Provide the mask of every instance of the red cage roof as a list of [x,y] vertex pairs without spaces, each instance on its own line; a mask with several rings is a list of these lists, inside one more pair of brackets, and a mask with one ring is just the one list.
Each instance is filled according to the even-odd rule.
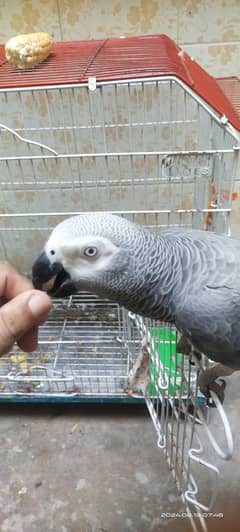
[[0,45],[0,89],[53,85],[74,84],[87,82],[89,77],[96,77],[97,82],[168,76],[174,76],[181,80],[194,91],[221,115],[225,115],[233,126],[240,130],[240,117],[219,84],[196,62],[173,41],[165,35],[148,35],[139,37],[116,38],[101,40],[62,42],[55,43],[51,53],[47,60],[34,69],[21,71],[10,65],[5,58],[4,45]]
[[222,77],[220,78],[216,78],[218,84],[223,91],[231,102],[237,113],[240,120],[240,78],[236,77]]

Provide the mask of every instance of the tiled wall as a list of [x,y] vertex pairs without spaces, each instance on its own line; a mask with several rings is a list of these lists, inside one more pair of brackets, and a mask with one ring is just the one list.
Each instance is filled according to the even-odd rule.
[[108,36],[133,35],[151,33],[166,33],[181,45],[212,74],[217,76],[234,75],[240,75],[240,0],[0,0],[0,42],[4,42],[14,34],[35,31],[47,31],[52,34],[55,40],[73,40],[99,38],[104,38]]

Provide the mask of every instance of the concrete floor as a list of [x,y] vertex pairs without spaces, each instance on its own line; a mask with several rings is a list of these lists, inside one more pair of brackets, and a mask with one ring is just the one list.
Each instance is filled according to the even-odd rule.
[[181,502],[174,496],[175,488],[164,457],[156,445],[156,436],[151,422],[144,406],[110,406],[76,405],[71,407],[2,405],[0,409],[1,428],[0,447],[1,476],[0,483],[0,514],[1,532],[43,532],[47,531],[62,532],[156,532],[160,530],[181,530],[180,523],[173,529],[172,522],[161,517],[161,511],[172,512],[184,509]]
[[[155,430],[144,405],[77,405],[67,406],[37,405],[0,405],[0,462],[1,466],[0,483],[0,532],[156,532],[165,531],[178,532],[191,530],[188,520],[183,518],[163,518],[161,512],[183,512],[184,508],[177,494],[163,453],[157,448]],[[238,373],[230,380],[225,404],[234,434],[235,452],[231,462],[217,461],[221,471],[220,493],[213,511],[225,513],[222,519],[208,519],[209,532],[226,530],[227,525],[232,532],[239,530],[240,509],[239,505],[240,457],[239,427],[240,415],[240,390]],[[219,426],[217,417],[213,411],[212,427],[217,431]],[[200,483],[208,489],[207,480],[203,475]]]

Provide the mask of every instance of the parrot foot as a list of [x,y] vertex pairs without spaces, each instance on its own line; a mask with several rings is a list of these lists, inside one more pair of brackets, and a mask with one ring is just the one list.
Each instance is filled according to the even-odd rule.
[[201,392],[207,399],[208,406],[216,406],[214,402],[211,397],[210,391],[215,392],[222,404],[224,400],[224,392],[226,387],[226,383],[224,379],[219,377],[228,376],[234,372],[231,369],[219,363],[209,367],[205,370],[201,370],[199,375],[198,382],[199,387]]
[[147,387],[149,381],[150,373],[150,362],[151,360],[148,348],[148,344],[145,336],[142,341],[140,351],[129,376],[127,386],[124,392],[131,396],[143,396]]
[[220,377],[232,375],[233,370],[220,363],[214,363],[208,359],[205,355],[197,350],[186,336],[182,335],[177,344],[177,352],[187,355],[189,355],[189,359],[190,363],[201,367],[198,379],[198,383],[201,393],[207,398],[208,406],[216,406],[211,397],[210,390],[214,391],[223,404],[224,399],[224,392],[226,387],[226,383],[224,379],[220,379]]

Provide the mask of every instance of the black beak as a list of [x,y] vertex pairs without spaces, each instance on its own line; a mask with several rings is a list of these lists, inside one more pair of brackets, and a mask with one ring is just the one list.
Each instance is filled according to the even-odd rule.
[[63,297],[68,296],[75,293],[76,289],[73,283],[71,282],[69,274],[66,272],[61,263],[57,262],[53,263],[50,262],[44,250],[36,260],[33,265],[32,270],[32,278],[34,287],[37,289],[44,290],[44,285],[52,279],[55,278],[53,285],[49,291],[48,289],[48,294],[54,297]]

